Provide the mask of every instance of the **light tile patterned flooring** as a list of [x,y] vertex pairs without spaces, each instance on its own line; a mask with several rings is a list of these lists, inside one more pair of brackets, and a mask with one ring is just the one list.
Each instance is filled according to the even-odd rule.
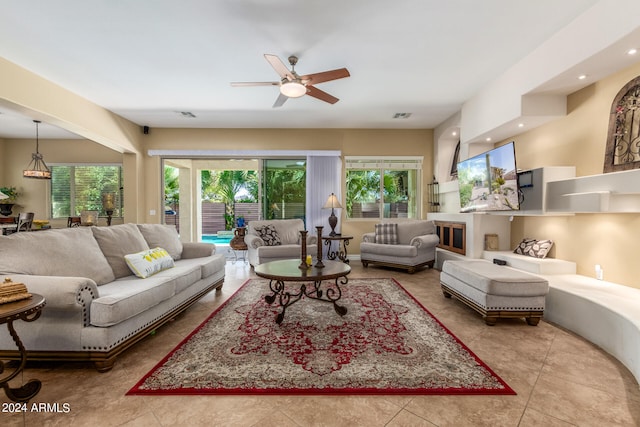
[[[7,426],[266,426],[596,426],[640,426],[640,388],[630,372],[614,358],[578,336],[543,321],[535,328],[520,320],[503,320],[493,327],[486,326],[480,316],[454,299],[444,299],[439,287],[439,271],[424,270],[412,275],[397,271],[373,267],[364,269],[358,261],[352,261],[352,277],[394,277],[516,391],[518,396],[262,396],[125,396],[126,392],[165,355],[254,274],[246,264],[228,262],[225,284],[221,292],[209,294],[186,312],[129,350],[118,359],[113,370],[103,374],[98,373],[88,364],[44,364],[30,365],[20,380],[39,378],[44,384],[35,402],[69,404],[68,413],[0,413],[0,425]],[[8,402],[0,391],[0,402]]]

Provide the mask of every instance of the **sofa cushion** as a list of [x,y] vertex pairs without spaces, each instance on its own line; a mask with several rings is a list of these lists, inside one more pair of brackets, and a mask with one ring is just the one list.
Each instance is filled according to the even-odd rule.
[[145,240],[150,248],[159,247],[164,248],[171,256],[175,260],[179,260],[181,257],[183,249],[183,245],[180,239],[175,225],[153,224],[137,224],[138,227]]
[[397,232],[398,228],[396,223],[381,223],[375,225],[375,243],[382,244],[398,244],[398,234]]
[[5,274],[21,274],[47,276],[84,277],[92,279],[98,286],[115,280],[114,273],[101,250],[89,227],[76,227],[78,228],[55,229],[38,232],[24,233],[17,233],[0,237],[0,273]]
[[266,246],[278,246],[282,244],[282,242],[276,230],[274,225],[269,224],[259,227],[256,231],[261,238],[264,242]]
[[125,255],[134,253],[150,249],[144,238],[135,224],[120,224],[115,226],[105,227],[92,227],[93,234],[104,255],[111,267],[116,278],[125,277],[131,275],[131,271],[125,261]]
[[524,238],[516,248],[515,247],[514,253],[533,257],[543,259],[545,258],[553,245],[553,240],[538,240],[530,238]]
[[174,267],[174,261],[170,254],[165,249],[158,247],[145,250],[132,254],[128,254],[124,257],[127,265],[136,276],[143,279],[151,276],[161,271]]
[[90,322],[92,326],[105,327],[112,326],[152,308],[175,295],[175,278],[171,277],[153,276],[147,279],[143,280],[131,275],[106,284],[100,288],[100,297],[91,301],[90,316]]

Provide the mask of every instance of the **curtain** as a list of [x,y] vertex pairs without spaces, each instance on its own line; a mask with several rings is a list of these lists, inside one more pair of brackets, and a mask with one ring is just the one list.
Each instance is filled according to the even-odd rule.
[[[307,166],[306,183],[307,189],[306,200],[306,227],[310,234],[317,234],[316,226],[323,226],[323,235],[328,235],[331,230],[329,224],[328,219],[331,213],[331,209],[323,209],[323,207],[332,192],[336,195],[341,205],[345,206],[341,196],[341,174],[342,164],[339,156],[307,156]],[[338,224],[336,227],[336,233],[340,233],[342,209],[335,209],[335,214],[338,218]]]

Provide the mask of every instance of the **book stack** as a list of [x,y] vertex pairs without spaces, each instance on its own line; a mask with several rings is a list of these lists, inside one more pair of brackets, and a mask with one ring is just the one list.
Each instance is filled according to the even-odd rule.
[[0,284],[0,304],[8,303],[25,299],[32,297],[32,295],[27,290],[26,286],[22,283],[16,283],[12,282],[10,278],[5,278],[4,282]]

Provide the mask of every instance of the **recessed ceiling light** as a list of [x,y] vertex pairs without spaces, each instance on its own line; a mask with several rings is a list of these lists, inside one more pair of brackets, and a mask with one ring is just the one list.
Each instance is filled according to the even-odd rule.
[[454,130],[452,133],[452,136],[456,136],[457,134],[456,130],[455,132]]
[[583,80],[586,79],[587,75],[583,74],[581,75],[579,75],[578,78],[579,80]]
[[492,141],[491,140],[491,137],[487,137],[486,140],[488,142]]
[[635,55],[637,53],[637,49],[635,48],[631,48],[633,49],[629,49],[627,52],[628,55]]
[[524,123],[519,123],[518,126],[520,128],[524,127]]

